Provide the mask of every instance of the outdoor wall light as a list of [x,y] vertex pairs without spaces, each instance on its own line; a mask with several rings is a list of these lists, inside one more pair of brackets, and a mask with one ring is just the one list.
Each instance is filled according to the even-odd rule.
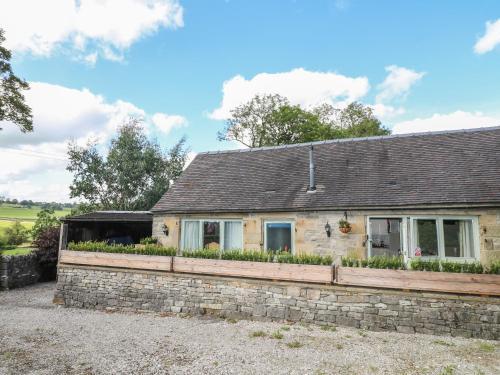
[[169,235],[169,229],[167,225],[165,224],[163,224],[162,229],[162,230],[166,237],[167,236]]
[[328,238],[329,237],[331,236],[331,227],[329,223],[328,224],[328,220],[327,222],[324,228],[325,228],[325,230]]

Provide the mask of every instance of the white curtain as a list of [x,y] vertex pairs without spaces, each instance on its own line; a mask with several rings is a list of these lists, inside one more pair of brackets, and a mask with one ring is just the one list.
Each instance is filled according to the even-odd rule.
[[460,221],[460,257],[467,257],[472,258],[475,256],[474,251],[472,231],[472,222],[468,220],[469,221]]
[[242,223],[234,221],[226,221],[224,224],[224,250],[239,249],[243,249],[242,238]]
[[200,236],[200,225],[199,221],[186,221],[184,222],[183,245],[183,249],[188,250],[192,250],[201,249]]

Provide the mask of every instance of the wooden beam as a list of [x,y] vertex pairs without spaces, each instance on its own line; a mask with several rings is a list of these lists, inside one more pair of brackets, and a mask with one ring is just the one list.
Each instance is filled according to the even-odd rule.
[[127,254],[109,253],[62,250],[59,262],[61,264],[71,264],[95,266],[99,266],[119,268],[126,268],[172,272],[172,257],[168,256],[155,256],[149,255]]
[[276,280],[281,280],[316,283],[332,283],[333,279],[333,267],[329,266],[294,264],[279,263],[257,262],[208,259],[179,257],[175,257],[173,264],[173,271],[183,273],[206,274],[223,276],[242,277]]
[[337,283],[343,285],[389,288],[396,289],[405,289],[466,294],[472,294],[500,296],[500,275],[455,273],[399,270],[379,269],[348,267],[338,267],[337,272]]

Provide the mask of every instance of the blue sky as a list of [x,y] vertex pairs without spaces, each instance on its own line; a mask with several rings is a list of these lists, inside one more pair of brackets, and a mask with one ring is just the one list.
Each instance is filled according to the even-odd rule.
[[[5,27],[8,46],[14,51],[13,66],[17,74],[32,82],[32,97],[27,96],[35,110],[35,134],[22,136],[11,124],[0,137],[0,156],[4,162],[4,176],[0,176],[0,195],[66,200],[70,176],[63,169],[66,142],[71,137],[83,142],[91,135],[98,135],[104,146],[126,113],[140,113],[146,120],[148,131],[167,148],[185,134],[193,152],[238,147],[234,144],[217,142],[216,133],[223,128],[224,119],[231,107],[256,93],[272,90],[290,97],[292,102],[306,106],[326,101],[339,106],[355,99],[372,106],[385,125],[398,133],[500,125],[500,1],[388,1],[334,0],[300,1],[228,0],[198,1],[152,0],[145,2],[108,0],[105,5],[85,0],[76,5],[71,1],[57,0],[49,7],[36,8],[35,1],[9,0],[2,7],[9,10],[0,15],[0,27]],[[28,16],[23,15],[23,9],[32,9]],[[66,107],[58,116],[58,106]],[[40,188],[48,180],[51,187]],[[223,91],[223,82],[230,82]]]

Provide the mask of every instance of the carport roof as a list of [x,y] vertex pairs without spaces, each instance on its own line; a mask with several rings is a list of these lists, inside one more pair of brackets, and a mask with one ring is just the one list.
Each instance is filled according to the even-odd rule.
[[87,213],[64,218],[60,220],[64,222],[85,221],[103,221],[110,222],[108,221],[133,222],[152,222],[152,213],[148,211],[95,211],[93,212]]

